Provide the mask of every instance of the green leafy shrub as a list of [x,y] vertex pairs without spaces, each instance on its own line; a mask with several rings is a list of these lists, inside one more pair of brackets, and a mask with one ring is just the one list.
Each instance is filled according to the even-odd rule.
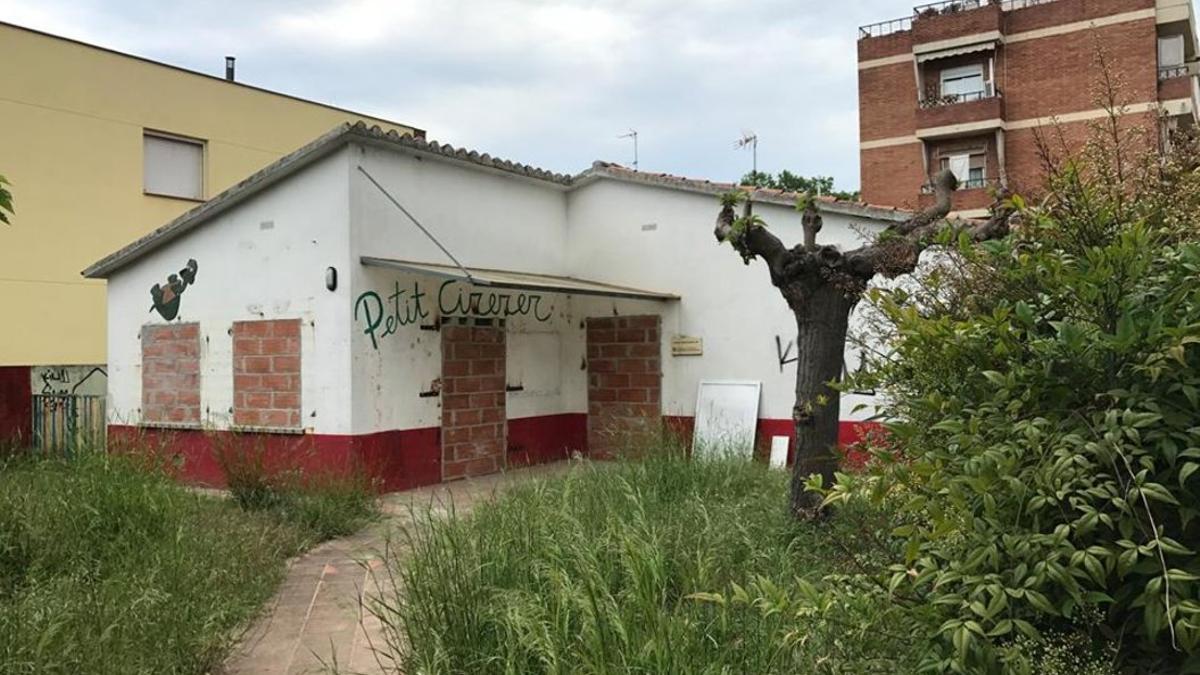
[[1072,645],[1070,651],[1099,663],[1113,660],[1137,672],[1200,672],[1200,519],[1200,254],[1195,225],[1179,219],[1178,202],[1195,204],[1195,179],[1168,169],[1139,203],[1119,191],[1101,191],[1076,172],[1067,172],[1044,207],[1023,209],[1023,226],[1008,239],[962,249],[920,285],[873,292],[872,300],[890,329],[890,354],[859,380],[887,391],[891,441],[904,457],[881,451],[866,476],[840,476],[827,501],[846,504],[866,497],[895,509],[903,553],[883,579],[895,595],[913,598],[936,610],[925,617],[930,646],[922,664],[926,672],[1039,672],[1047,637]]

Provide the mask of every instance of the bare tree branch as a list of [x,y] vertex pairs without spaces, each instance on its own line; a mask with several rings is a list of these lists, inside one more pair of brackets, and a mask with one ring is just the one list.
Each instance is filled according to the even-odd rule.
[[714,234],[719,243],[728,241],[740,254],[747,264],[756,257],[760,257],[766,262],[771,274],[773,283],[778,286],[782,281],[789,251],[778,238],[754,217],[752,210],[752,202],[748,200],[744,203],[742,218],[736,217],[733,206],[728,203],[724,205],[717,218]]
[[804,246],[806,250],[812,252],[817,250],[817,246],[816,239],[823,226],[823,221],[812,199],[808,198],[803,211],[802,220],[802,224],[804,235]]
[[932,179],[935,197],[935,203],[924,210],[919,212],[907,221],[891,227],[888,231],[901,235],[907,235],[912,232],[932,225],[945,218],[952,208],[952,196],[958,185],[958,180],[949,169],[943,169]]
[[[796,344],[801,354],[796,373],[796,404],[794,411],[796,454],[791,487],[791,511],[799,517],[811,517],[819,512],[820,499],[807,491],[806,480],[812,472],[831,482],[837,463],[828,449],[837,444],[840,396],[831,383],[838,381],[845,347],[849,314],[873,277],[880,274],[890,277],[914,271],[922,251],[949,229],[953,237],[967,236],[975,242],[1005,235],[1013,210],[1010,199],[998,199],[989,220],[946,223],[957,181],[950,171],[941,171],[934,179],[935,203],[907,220],[886,229],[875,242],[845,253],[834,246],[817,244],[823,220],[811,200],[803,208],[803,243],[789,249],[754,214],[747,194],[735,193],[724,194],[714,233],[719,242],[728,241],[747,263],[759,256],[766,262],[773,282],[795,315],[797,326]],[[735,215],[736,203],[746,200],[742,216]]]

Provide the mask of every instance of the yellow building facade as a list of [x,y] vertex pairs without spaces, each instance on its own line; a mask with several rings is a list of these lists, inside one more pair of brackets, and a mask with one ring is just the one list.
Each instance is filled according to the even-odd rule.
[[103,364],[106,358],[105,289],[103,281],[82,279],[80,269],[156,228],[342,122],[360,120],[404,133],[424,134],[413,127],[191,71],[0,22],[0,174],[9,178],[16,212],[11,224],[0,228],[0,366]]

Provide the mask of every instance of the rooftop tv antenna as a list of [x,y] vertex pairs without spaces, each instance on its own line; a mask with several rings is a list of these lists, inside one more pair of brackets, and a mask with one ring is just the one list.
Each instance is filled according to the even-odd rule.
[[735,143],[735,147],[739,149],[750,147],[752,151],[752,175],[757,176],[757,151],[758,137],[754,132],[743,129],[742,135]]
[[638,132],[634,129],[630,128],[628,133],[622,134],[617,138],[632,138],[634,150],[633,169],[637,172],[639,164],[638,157]]

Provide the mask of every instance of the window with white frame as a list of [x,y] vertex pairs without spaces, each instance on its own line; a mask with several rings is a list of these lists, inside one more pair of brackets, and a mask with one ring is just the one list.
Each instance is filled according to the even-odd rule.
[[986,155],[982,152],[960,152],[943,155],[940,160],[940,168],[950,170],[958,180],[960,189],[980,188],[985,186],[986,178]]
[[986,91],[984,69],[982,64],[973,64],[969,65],[944,69],[940,73],[940,96],[956,96],[962,98],[975,98],[982,97]]
[[146,131],[143,135],[144,180],[143,185],[144,192],[149,194],[197,200],[203,199],[203,188],[204,143],[196,140]]

